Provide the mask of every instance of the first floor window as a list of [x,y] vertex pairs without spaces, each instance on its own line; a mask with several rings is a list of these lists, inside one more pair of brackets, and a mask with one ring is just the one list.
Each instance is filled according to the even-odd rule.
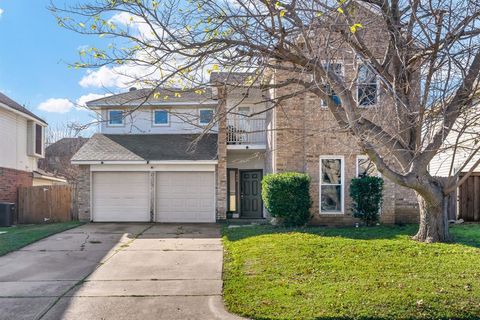
[[378,176],[378,173],[375,164],[365,155],[361,155],[357,156],[357,177],[370,176]]
[[123,117],[123,112],[120,110],[109,110],[108,115],[108,121],[109,125],[123,125],[124,118]]
[[343,157],[332,156],[320,157],[320,212],[323,213],[343,213],[343,185],[344,163]]
[[169,123],[169,114],[167,110],[154,110],[154,124],[157,125],[168,125]]
[[213,119],[213,109],[200,109],[199,120],[200,124],[209,124]]
[[375,73],[369,69],[368,65],[361,64],[358,68],[358,73],[357,94],[358,104],[361,106],[369,106],[373,105],[377,103],[377,78]]

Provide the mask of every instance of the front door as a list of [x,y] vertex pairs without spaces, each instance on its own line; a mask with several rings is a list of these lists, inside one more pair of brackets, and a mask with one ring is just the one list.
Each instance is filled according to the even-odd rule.
[[255,170],[253,171],[240,171],[240,181],[241,189],[240,187],[241,209],[241,218],[262,218],[262,207],[261,192],[261,188],[262,170]]

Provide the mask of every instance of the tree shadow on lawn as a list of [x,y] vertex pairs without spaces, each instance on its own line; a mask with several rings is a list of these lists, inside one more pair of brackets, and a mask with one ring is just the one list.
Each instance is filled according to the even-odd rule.
[[[360,240],[380,240],[409,238],[417,232],[418,225],[385,225],[369,227],[319,227],[311,226],[292,228],[272,226],[271,225],[253,226],[224,226],[222,233],[230,241],[236,241],[252,237],[270,234],[278,234],[295,232],[312,234],[324,237],[339,237],[347,239]],[[450,226],[450,231],[452,238],[451,244],[460,244],[480,248],[480,224],[475,224],[454,225]]]

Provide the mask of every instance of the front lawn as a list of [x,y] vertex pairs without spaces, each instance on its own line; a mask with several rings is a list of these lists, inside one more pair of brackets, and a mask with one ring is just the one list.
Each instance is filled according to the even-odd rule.
[[33,225],[34,224],[24,225],[20,225],[12,227],[0,227],[0,256],[19,249],[29,244],[49,236],[81,225],[83,223],[76,221],[69,221],[71,222],[56,223]]
[[456,225],[450,229],[457,243],[449,244],[421,244],[408,239],[416,232],[416,226],[385,226],[366,228],[325,228],[315,227],[300,229],[285,229],[265,226],[230,228],[225,227],[223,239],[226,251],[224,270],[224,297],[227,308],[234,313],[254,319],[480,319],[480,225]]

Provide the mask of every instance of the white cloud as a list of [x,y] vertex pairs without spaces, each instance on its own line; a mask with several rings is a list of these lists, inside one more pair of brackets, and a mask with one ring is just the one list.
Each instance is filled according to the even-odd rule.
[[74,106],[72,102],[67,99],[55,98],[51,98],[39,104],[38,109],[44,111],[54,113],[61,113],[61,114],[69,112]]
[[138,87],[137,80],[142,79],[142,80],[153,79],[158,79],[158,73],[156,73],[155,68],[151,66],[131,65],[124,65],[113,67],[103,66],[96,70],[88,70],[86,74],[79,82],[80,85],[85,88],[91,87],[102,88],[114,88],[112,87],[121,88],[126,88],[134,85]]
[[0,18],[1,18],[4,12],[4,11],[1,7],[0,9]]
[[112,95],[110,93],[104,94],[100,94],[90,93],[79,97],[76,101],[76,108],[79,110],[84,110],[88,111],[88,108],[86,107],[86,103],[90,101],[98,99]]

